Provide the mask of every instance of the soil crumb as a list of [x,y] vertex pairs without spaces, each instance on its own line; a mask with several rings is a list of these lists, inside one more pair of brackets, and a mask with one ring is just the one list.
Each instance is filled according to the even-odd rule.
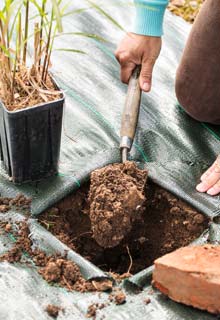
[[[94,281],[86,281],[82,276],[79,268],[74,262],[67,260],[65,256],[58,255],[46,255],[46,253],[38,249],[33,249],[33,244],[30,238],[30,232],[27,221],[23,221],[18,223],[18,231],[13,231],[13,236],[15,237],[16,241],[11,249],[5,253],[0,256],[0,261],[7,261],[11,263],[18,262],[22,262],[22,258],[24,254],[29,257],[33,259],[33,261],[38,268],[38,273],[49,283],[55,283],[69,290],[73,290],[81,292],[102,291],[108,291],[112,289],[112,281],[106,279],[102,279]],[[9,224],[5,221],[6,226]]]
[[50,316],[54,318],[57,318],[59,314],[60,311],[63,310],[61,307],[54,305],[51,304],[47,305],[47,306],[45,310],[48,314]]
[[28,198],[24,196],[25,195],[19,193],[15,198],[4,197],[0,197],[0,213],[5,213],[12,209],[21,210],[29,212],[32,200],[31,198]]
[[109,165],[103,168],[95,170],[91,174],[91,182],[89,194],[89,198],[90,208],[89,213],[91,221],[91,228],[94,238],[100,246],[107,248],[117,246],[122,240],[127,233],[131,230],[133,222],[140,216],[142,206],[145,200],[144,189],[147,178],[147,171],[138,169],[135,163],[127,161],[129,162],[124,163]]
[[120,305],[126,303],[126,296],[124,292],[120,289],[116,288],[114,292],[111,295],[110,293],[109,300],[109,301],[113,302],[117,305]]
[[143,205],[143,210],[140,215],[140,220],[135,220],[130,231],[121,242],[120,244],[113,248],[104,248],[98,245],[92,236],[90,216],[88,215],[89,207],[88,195],[89,191],[89,186],[85,185],[75,193],[67,197],[39,217],[40,223],[56,236],[61,241],[103,270],[115,274],[125,275],[127,277],[142,270],[151,265],[155,259],[180,247],[186,246],[201,235],[203,231],[207,229],[209,224],[209,219],[180,199],[149,181],[145,190],[147,199]]
[[151,299],[149,298],[145,298],[144,301],[144,302],[147,306],[150,302],[151,304]]
[[87,318],[91,318],[96,319],[97,311],[103,309],[106,305],[103,303],[95,303],[93,304],[92,304],[88,307],[86,316]]

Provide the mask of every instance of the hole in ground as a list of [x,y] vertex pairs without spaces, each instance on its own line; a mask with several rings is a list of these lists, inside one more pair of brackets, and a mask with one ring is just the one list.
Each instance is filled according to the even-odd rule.
[[155,259],[180,247],[185,246],[200,236],[204,230],[208,228],[209,223],[209,219],[195,209],[190,206],[167,191],[150,182],[146,189],[146,198],[145,209],[143,215],[143,219],[134,223],[132,230],[124,240],[117,247],[110,249],[104,249],[98,245],[92,237],[91,231],[90,220],[88,214],[88,201],[87,201],[89,186],[87,185],[83,187],[75,193],[67,197],[61,201],[54,207],[42,214],[39,218],[40,223],[56,236],[64,243],[103,270],[122,274],[129,271],[134,274],[153,264]]

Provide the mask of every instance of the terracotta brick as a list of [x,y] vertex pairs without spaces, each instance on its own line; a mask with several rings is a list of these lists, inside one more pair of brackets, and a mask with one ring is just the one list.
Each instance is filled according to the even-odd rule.
[[195,246],[185,247],[177,250],[160,258],[155,261],[155,269],[153,273],[153,285],[163,293],[171,298],[172,300],[196,307],[203,310],[206,310],[212,313],[220,313],[220,246],[206,245],[201,246]]

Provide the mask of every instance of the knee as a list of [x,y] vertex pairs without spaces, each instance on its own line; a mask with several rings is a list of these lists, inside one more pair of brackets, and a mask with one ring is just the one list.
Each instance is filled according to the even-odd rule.
[[[220,124],[220,115],[218,115],[215,109],[215,106],[213,107],[205,101],[204,96],[200,90],[199,91],[192,87],[192,83],[185,73],[178,69],[176,77],[175,87],[176,95],[177,99],[179,103],[190,116],[194,119],[201,122],[205,122],[213,124]],[[197,87],[200,85],[198,80]]]

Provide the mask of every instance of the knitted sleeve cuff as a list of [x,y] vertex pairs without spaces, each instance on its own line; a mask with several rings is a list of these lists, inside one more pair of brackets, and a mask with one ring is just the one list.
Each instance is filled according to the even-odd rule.
[[163,20],[166,7],[169,1],[165,0],[134,0],[136,11],[136,16],[132,32],[139,34],[152,36],[156,36],[160,37],[163,33]]

